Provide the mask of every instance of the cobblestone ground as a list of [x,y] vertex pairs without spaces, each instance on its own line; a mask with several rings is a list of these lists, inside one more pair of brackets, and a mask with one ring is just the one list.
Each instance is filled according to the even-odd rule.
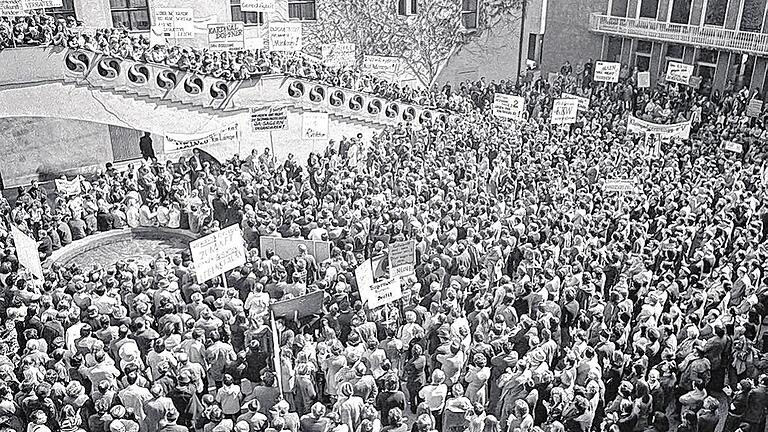
[[178,254],[182,251],[187,248],[187,243],[181,238],[158,239],[154,238],[134,238],[129,239],[118,240],[81,253],[67,262],[74,263],[83,268],[88,268],[96,264],[100,264],[103,266],[108,266],[119,260],[132,260],[136,262],[146,264],[157,256],[161,250],[168,255]]

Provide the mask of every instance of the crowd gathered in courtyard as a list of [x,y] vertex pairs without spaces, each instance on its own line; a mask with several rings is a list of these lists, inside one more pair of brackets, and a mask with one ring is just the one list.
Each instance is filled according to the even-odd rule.
[[[619,84],[594,83],[589,62],[577,73],[565,66],[556,79],[448,84],[429,92],[463,113],[419,127],[401,123],[368,140],[348,136],[301,162],[292,157],[280,162],[267,149],[217,162],[196,156],[160,162],[152,158],[119,171],[111,165],[82,181],[78,191],[54,197],[37,183],[19,189],[14,202],[2,201],[0,239],[0,431],[203,432],[465,432],[765,432],[768,407],[768,274],[767,127],[762,115],[747,115],[747,106],[760,90],[736,89],[704,95],[676,83],[641,90],[636,72],[624,70]],[[91,234],[129,227],[166,227],[204,235],[233,225],[241,227],[248,262],[221,278],[198,283],[190,252],[161,254],[148,263],[125,260],[89,267],[48,263],[41,281],[20,266],[10,233],[11,224],[36,240],[41,259]],[[403,298],[372,310],[362,302],[354,270],[367,259],[387,254],[389,244],[408,239],[417,243],[414,273],[402,277]],[[691,121],[691,138],[649,143],[645,136],[627,131],[627,116],[661,124]],[[322,312],[312,316],[278,319],[273,331],[269,313],[271,303],[323,292]],[[319,261],[304,246],[282,256],[259,248],[263,237],[300,238],[331,243],[330,257]],[[590,100],[573,125],[550,125],[553,102],[565,91]],[[497,92],[524,96],[527,110],[519,121],[495,117],[490,107]],[[623,193],[604,190],[607,179],[633,179],[634,189]],[[30,36],[15,25],[11,37],[46,42],[55,36]],[[29,28],[55,24],[27,17]],[[723,141],[739,144],[742,151],[724,151]]]

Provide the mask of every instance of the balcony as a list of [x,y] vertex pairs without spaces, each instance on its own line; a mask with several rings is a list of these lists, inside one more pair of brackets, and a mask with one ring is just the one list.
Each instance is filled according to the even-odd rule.
[[768,56],[768,34],[747,32],[711,27],[704,27],[664,22],[648,19],[639,19],[609,16],[592,13],[590,17],[589,27],[591,32],[608,35],[636,38],[696,46],[708,48],[764,56]]

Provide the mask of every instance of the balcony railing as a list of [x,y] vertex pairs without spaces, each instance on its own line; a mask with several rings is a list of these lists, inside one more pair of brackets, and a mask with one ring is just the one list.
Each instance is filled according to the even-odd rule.
[[627,37],[632,37],[704,47],[722,50],[768,56],[768,34],[747,32],[711,27],[703,27],[657,21],[652,19],[639,19],[618,17],[596,14],[592,13],[590,17],[590,31],[597,33]]

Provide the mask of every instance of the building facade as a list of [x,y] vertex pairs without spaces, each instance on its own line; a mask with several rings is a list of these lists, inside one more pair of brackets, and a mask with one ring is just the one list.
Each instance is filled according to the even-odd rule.
[[588,54],[593,55],[599,51],[599,58],[637,67],[641,71],[649,71],[653,81],[663,79],[669,62],[679,62],[694,65],[693,75],[701,78],[702,89],[737,90],[745,87],[763,92],[768,84],[766,72],[768,68],[768,47],[767,0],[607,0],[598,5],[581,18],[588,23],[588,30],[596,45],[591,46]]

